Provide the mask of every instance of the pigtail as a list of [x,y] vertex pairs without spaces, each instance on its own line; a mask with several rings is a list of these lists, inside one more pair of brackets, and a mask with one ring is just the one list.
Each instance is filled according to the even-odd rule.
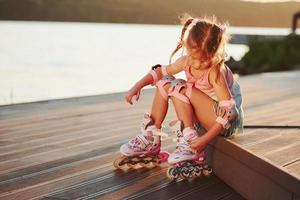
[[169,60],[169,64],[171,64],[171,62],[172,58],[179,49],[182,48],[183,44],[183,38],[189,24],[191,24],[191,23],[193,19],[191,18],[187,20],[184,24],[184,26],[181,32],[180,40],[176,48],[172,53]]
[[220,70],[223,65],[224,65],[225,61],[225,59],[223,58],[215,65],[217,66],[213,66],[217,68],[217,71],[216,76],[214,82],[218,82],[220,74]]
[[[222,35],[222,31],[217,25],[213,24],[210,30],[210,38],[207,42],[207,51],[209,55],[214,55],[216,53],[221,43],[223,34]],[[215,45],[218,44],[220,44],[219,45]]]
[[221,47],[219,47],[212,60],[212,62],[213,66],[211,67],[216,67],[217,69],[217,71],[216,76],[214,81],[217,82],[218,82],[221,69],[221,67],[225,65],[225,54],[224,49],[221,45]]
[[225,25],[221,25],[213,24],[210,30],[210,37],[208,41],[207,42],[207,53],[211,55],[212,56],[213,66],[217,68],[217,73],[215,79],[215,81],[216,83],[219,79],[220,71],[222,66],[224,66],[225,62],[226,53],[225,52],[225,45],[228,41],[230,37],[228,33],[225,32],[226,27]]

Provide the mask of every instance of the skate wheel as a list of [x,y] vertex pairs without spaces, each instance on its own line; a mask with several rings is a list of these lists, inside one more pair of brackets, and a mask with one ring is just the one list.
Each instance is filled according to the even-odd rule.
[[169,179],[172,180],[176,180],[174,179],[178,178],[178,174],[176,172],[174,167],[169,167],[167,170],[166,174]]
[[125,157],[124,156],[120,156],[118,157],[114,160],[113,165],[116,169],[121,169],[126,165],[121,163],[123,162],[123,161]]
[[139,163],[139,165],[145,168],[152,168],[152,164],[150,163]]
[[135,168],[135,165],[133,164],[128,163],[126,164],[128,168]]
[[203,168],[203,175],[206,176],[210,176],[212,173],[212,168],[207,165],[206,164]]
[[158,163],[162,163],[167,161],[169,156],[169,153],[165,151],[163,151],[159,153],[158,157],[159,159],[158,158]]
[[159,163],[155,162],[151,162],[147,164],[146,167],[149,168],[153,168],[159,166]]
[[157,158],[154,158],[150,156],[144,158],[142,158],[144,159],[140,161],[140,164],[144,165],[142,166],[148,168],[152,168],[156,166]]
[[180,175],[182,179],[188,179],[193,178],[193,176],[192,171],[191,173],[188,167],[183,167],[181,170],[181,171]]
[[198,166],[197,165],[194,169],[193,174],[194,177],[200,177],[202,174],[202,167]]
[[147,167],[147,164],[143,163],[139,163],[140,166],[143,167]]

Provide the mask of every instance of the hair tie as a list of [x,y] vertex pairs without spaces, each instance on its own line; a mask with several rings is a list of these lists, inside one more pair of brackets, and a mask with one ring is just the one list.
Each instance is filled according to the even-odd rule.
[[194,26],[195,25],[200,21],[202,21],[198,18],[194,18],[191,23],[190,25]]
[[184,37],[183,39],[186,40],[188,36],[190,31],[193,27],[194,26],[200,21],[202,21],[198,18],[194,18],[190,24],[188,26],[185,32]]
[[225,32],[226,28],[226,26],[225,25],[221,25],[219,26],[222,31]]

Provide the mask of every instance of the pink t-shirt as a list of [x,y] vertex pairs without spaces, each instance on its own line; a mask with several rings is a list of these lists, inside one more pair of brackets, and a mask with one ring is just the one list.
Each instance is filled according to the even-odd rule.
[[[217,97],[214,90],[213,86],[209,83],[209,73],[212,68],[212,67],[207,68],[203,75],[199,78],[195,78],[191,73],[190,68],[192,68],[188,65],[186,65],[184,69],[187,79],[187,83],[193,84],[194,86],[209,96],[213,99],[217,101]],[[226,80],[229,87],[231,89],[234,79],[233,74],[229,67],[225,65],[226,69]]]

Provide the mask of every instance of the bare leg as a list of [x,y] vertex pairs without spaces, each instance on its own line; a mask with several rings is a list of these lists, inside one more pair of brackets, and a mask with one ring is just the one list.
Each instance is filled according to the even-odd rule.
[[[181,126],[182,124],[175,121],[175,123],[170,125],[175,131],[176,134],[177,132],[177,143],[175,151],[169,156],[168,161],[170,164],[174,164],[179,162],[188,160],[192,161],[195,160],[199,160],[199,159],[202,154],[191,149],[189,142],[193,139],[197,138],[197,133],[194,127],[195,122],[196,122],[194,114],[194,110],[192,106],[193,105],[182,100],[181,99],[177,92],[171,97],[171,98],[175,108],[177,116],[178,119],[182,122],[184,127]],[[186,89],[184,88],[179,91],[183,96],[186,92]],[[178,129],[181,129],[181,134],[179,134]]]
[[[163,121],[165,118],[168,108],[168,101],[165,100],[160,93],[158,89],[156,89],[155,95],[153,100],[151,112],[151,116],[154,121],[154,125],[158,128],[161,128],[161,125]],[[163,88],[167,89],[169,86],[169,84],[168,84]]]
[[[183,102],[175,97],[172,96],[171,98],[175,108],[178,119],[179,119],[183,121],[184,127],[193,127],[194,123],[198,121],[204,126],[207,130],[214,124],[217,117],[214,108],[213,100],[207,95],[201,91],[196,88],[193,87],[191,98],[190,100],[191,104],[187,104]],[[185,94],[186,90],[184,87],[180,92],[181,94]]]
[[194,87],[193,87],[191,96],[190,100],[192,105],[193,105],[194,111],[197,118],[206,130],[210,129],[213,124],[214,124],[217,117],[214,108],[214,104],[212,99],[207,95],[198,89]]
[[[194,118],[194,112],[193,108],[191,104],[188,104],[184,102],[173,96],[171,98],[174,105],[175,109],[178,119],[182,121],[184,125],[184,128],[189,127],[193,127],[194,123],[195,123]],[[181,93],[185,93],[185,89],[183,89],[182,88]]]
[[[190,101],[192,102],[189,104],[185,103],[173,96],[171,98],[172,102],[173,102],[178,119],[182,121],[185,127],[193,127],[195,122],[198,121],[208,130],[215,122],[215,120],[217,117],[214,108],[213,100],[208,96],[204,93],[196,88],[193,87],[193,89]],[[151,112],[151,117],[152,117],[157,128],[161,128],[161,125],[165,118],[168,108],[168,102],[163,98],[158,89],[157,89],[153,100]],[[166,84],[164,87],[166,91],[170,88],[170,84]],[[186,90],[184,87],[179,93],[185,94]]]

